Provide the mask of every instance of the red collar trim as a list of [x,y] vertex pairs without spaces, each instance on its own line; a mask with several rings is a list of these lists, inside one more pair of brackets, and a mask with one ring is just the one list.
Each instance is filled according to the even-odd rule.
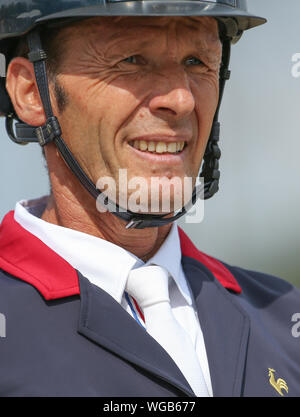
[[[77,273],[73,267],[35,236],[23,228],[14,218],[14,212],[10,211],[4,218],[0,227],[0,268],[12,275],[32,285],[48,300],[61,298],[74,295],[79,295],[80,291]],[[203,263],[214,275],[220,282],[225,287],[239,293],[241,290],[232,274],[218,261],[211,257],[200,252],[196,248],[183,231],[179,229],[180,242],[183,256],[189,256]]]
[[181,246],[182,255],[193,258],[198,261],[205,265],[220,283],[226,288],[232,290],[237,293],[241,293],[242,290],[232,273],[219,261],[211,256],[205,254],[197,249],[189,238],[182,229],[178,228]]
[[14,212],[10,211],[4,218],[0,228],[0,268],[9,273],[33,285],[47,300],[60,298],[80,294],[78,277],[75,269],[36,237],[23,228],[14,218]]

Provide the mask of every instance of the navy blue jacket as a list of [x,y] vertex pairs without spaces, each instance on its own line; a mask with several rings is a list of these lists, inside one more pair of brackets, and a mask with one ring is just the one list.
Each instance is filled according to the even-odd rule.
[[[195,396],[186,380],[170,357],[150,335],[108,294],[90,282],[38,239],[15,222],[11,211],[5,218],[0,227],[0,310],[2,321],[2,334],[0,338],[0,396],[43,396],[158,397]],[[285,281],[268,275],[226,265],[198,251],[181,230],[180,232],[183,268],[195,299],[207,352],[214,396],[300,396],[300,336],[300,325],[291,320],[296,313],[300,313],[300,291]]]

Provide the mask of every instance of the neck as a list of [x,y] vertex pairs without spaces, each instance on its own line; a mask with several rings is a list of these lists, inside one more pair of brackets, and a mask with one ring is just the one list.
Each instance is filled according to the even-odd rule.
[[55,164],[55,169],[51,170],[51,165],[48,160],[49,173],[52,191],[46,208],[41,218],[50,223],[75,230],[95,236],[108,241],[117,245],[132,253],[139,258],[146,262],[149,259],[156,253],[166,238],[171,228],[171,224],[157,228],[135,229],[125,229],[126,223],[110,212],[100,213],[96,207],[96,202],[80,184],[73,174],[69,170],[62,161]]

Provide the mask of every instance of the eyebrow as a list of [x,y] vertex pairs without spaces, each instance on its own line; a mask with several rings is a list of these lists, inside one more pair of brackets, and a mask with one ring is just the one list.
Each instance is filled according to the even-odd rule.
[[[115,41],[115,45],[118,45],[119,43],[127,45],[127,44],[138,40],[135,31],[135,33],[131,34],[124,38],[124,34],[118,33],[113,34],[109,40],[110,41]],[[204,53],[207,52],[211,51],[211,48],[207,47],[207,41],[200,38],[191,43],[190,46],[193,46],[198,50]],[[140,42],[136,43],[136,45],[140,48],[145,48],[153,45],[153,38],[150,40],[144,40]]]
[[200,45],[198,42],[195,46],[196,51],[200,54],[200,55],[205,56],[209,63],[213,64],[217,64],[220,62],[221,54],[222,49],[220,47],[220,53],[215,53],[218,51],[217,48],[213,48],[203,47],[202,41]]
[[[156,36],[152,36],[152,39],[141,40],[137,38],[136,31],[137,33],[137,28],[130,28],[125,37],[124,36],[124,31],[118,31],[112,34],[108,41],[109,42],[113,42],[112,50],[120,45],[124,47],[124,48],[128,48],[128,52],[138,49],[142,48],[146,48],[153,45],[153,41]],[[210,40],[213,46],[211,49],[208,45],[209,42],[201,37],[200,33],[198,38],[197,37],[189,44],[190,48],[195,50],[198,54],[204,56],[208,63],[212,65],[218,65],[220,62],[220,54],[215,52],[218,51],[217,45],[218,38]]]

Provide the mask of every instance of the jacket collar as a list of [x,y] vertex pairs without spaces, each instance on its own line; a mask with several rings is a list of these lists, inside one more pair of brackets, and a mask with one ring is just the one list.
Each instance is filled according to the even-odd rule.
[[[26,230],[18,223],[14,220],[14,212],[10,211],[4,218],[0,227],[0,268],[18,278],[32,285],[48,300],[61,298],[80,294],[77,271],[73,267],[35,236]],[[219,261],[199,251],[193,244],[184,232],[179,227],[179,233],[182,253],[183,257],[187,257],[192,258],[204,265],[224,287],[240,294],[241,289],[231,272]]]
[[205,266],[222,285],[226,289],[234,291],[236,293],[241,293],[242,290],[232,273],[218,260],[198,250],[182,229],[178,228],[180,237],[182,256],[191,258],[199,262]]
[[14,220],[14,212],[10,211],[4,218],[0,227],[0,268],[18,278],[34,286],[47,300],[56,299],[79,294],[79,289],[78,278],[76,270],[41,241],[23,228]]

